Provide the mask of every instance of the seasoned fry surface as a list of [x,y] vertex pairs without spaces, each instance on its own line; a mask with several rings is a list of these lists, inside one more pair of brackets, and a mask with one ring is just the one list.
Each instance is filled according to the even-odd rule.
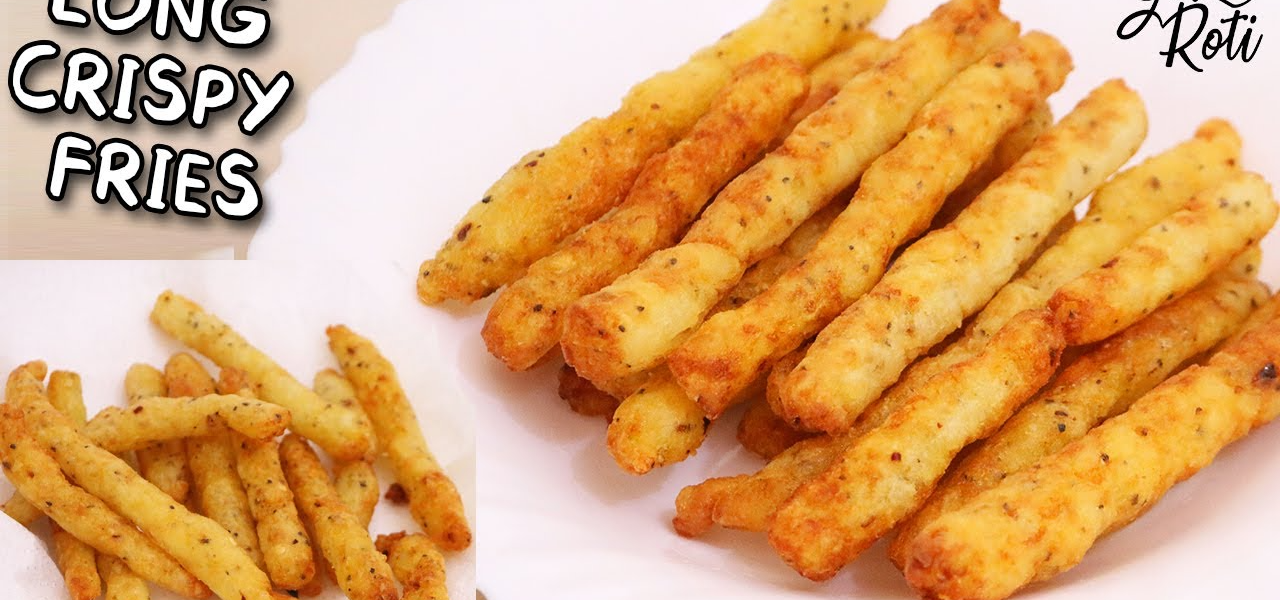
[[[136,451],[140,475],[179,502],[185,503],[190,489],[190,475],[188,470],[185,442],[179,438],[151,444]],[[131,406],[147,398],[164,397],[168,395],[163,372],[149,365],[138,363],[131,366],[126,373],[124,386],[127,404]]]
[[447,600],[446,576],[443,556],[427,536],[419,533],[408,534],[402,532],[379,536],[375,542],[376,548],[386,556],[396,577],[404,587],[403,600]]
[[614,413],[607,435],[608,448],[616,463],[625,470],[634,474],[644,474],[655,468],[683,460],[694,453],[704,440],[709,423],[701,409],[677,385],[666,370],[662,369],[648,380],[637,392],[623,401]]

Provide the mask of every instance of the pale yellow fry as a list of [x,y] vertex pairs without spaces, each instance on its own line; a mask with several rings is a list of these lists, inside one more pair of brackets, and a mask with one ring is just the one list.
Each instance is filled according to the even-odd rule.
[[704,440],[709,422],[701,408],[684,393],[665,369],[660,369],[635,393],[623,401],[614,413],[608,429],[607,440],[608,448],[616,463],[631,474],[644,474],[655,468],[683,460],[694,453]]
[[335,463],[333,470],[333,481],[338,496],[362,525],[368,527],[380,497],[378,481],[372,463],[368,461],[347,461]]
[[737,309],[712,316],[667,359],[680,385],[715,419],[732,404],[744,388],[766,371],[769,363],[791,351],[820,330],[879,280],[896,248],[925,230],[948,195],[986,160],[1002,137],[1026,119],[1031,111],[1061,86],[1072,65],[1066,49],[1053,37],[1035,31],[999,49],[958,74],[920,111],[904,140],[872,163],[862,178],[854,198],[805,259],[761,295]]
[[444,557],[427,536],[419,533],[409,534],[399,532],[387,535],[379,535],[376,541],[376,548],[385,555],[396,577],[404,587],[403,600],[448,600]]
[[1008,323],[979,355],[936,378],[889,421],[854,442],[828,470],[799,488],[776,514],[769,528],[769,542],[785,561],[803,576],[817,580],[828,579],[922,505],[955,456],[967,445],[992,433],[1023,403],[1053,376],[1065,344],[1060,328],[1047,309],[1022,312]]
[[777,139],[780,145],[799,123],[826,104],[833,97],[856,75],[874,66],[891,42],[869,31],[863,31],[851,41],[850,46],[824,59],[812,68],[809,74],[808,94],[790,116]]
[[559,342],[564,312],[579,297],[596,291],[632,269],[654,251],[671,246],[722,186],[758,159],[807,89],[803,67],[789,58],[770,53],[753,60],[743,66],[688,135],[669,150],[655,156],[645,166],[621,206],[586,227],[554,253],[535,262],[524,275],[500,294],[487,317],[481,333],[490,352],[515,371],[531,368]]
[[289,483],[294,492],[299,510],[315,533],[315,540],[334,570],[337,582],[351,600],[393,600],[398,597],[392,573],[384,556],[377,552],[367,531],[346,508],[338,497],[328,476],[315,453],[304,439],[296,434],[288,434],[280,445],[281,460]]
[[[99,445],[114,453],[148,448],[156,442],[203,436],[225,431],[228,427],[253,439],[266,440],[281,434],[290,423],[290,412],[278,405],[236,395],[222,395],[210,393],[204,396],[156,397],[137,400],[129,408],[107,407],[93,417],[85,426],[85,433]],[[177,395],[176,388],[169,386],[170,393]]]
[[705,112],[718,91],[729,81],[735,69],[762,54],[771,52],[789,56],[808,67],[846,45],[883,7],[886,0],[776,0],[758,17],[703,49],[678,68],[655,75],[632,88],[617,111],[605,118],[588,120],[551,147],[526,155],[483,195],[483,199],[470,210],[434,258],[424,262],[419,272],[418,295],[429,305],[451,299],[470,301],[484,296],[517,277],[526,266],[552,251],[561,239],[602,215],[622,198],[646,160],[683,136]]
[[105,589],[104,600],[149,600],[150,592],[146,580],[137,575],[122,561],[115,557],[107,555],[99,555],[97,559],[96,571],[100,572]]
[[331,350],[355,392],[360,404],[375,426],[378,449],[388,457],[396,480],[408,494],[411,514],[424,531],[443,549],[453,551],[465,549],[470,545],[472,536],[457,489],[440,467],[427,445],[416,415],[400,384],[393,366],[370,341],[358,335],[345,326],[337,325],[326,329]]
[[1032,149],[984,192],[948,227],[931,233],[909,247],[880,282],[823,330],[783,387],[783,414],[813,429],[836,432],[849,429],[864,409],[898,378],[904,368],[962,324],[963,319],[976,312],[1012,277],[1019,265],[1033,253],[1040,240],[1067,212],[1131,157],[1145,136],[1147,120],[1141,99],[1121,81],[1115,79],[1095,89],[1055,127],[1038,138]]
[[[895,145],[907,131],[913,115],[955,74],[1016,35],[1018,27],[998,12],[996,2],[985,0],[953,0],[907,31],[886,50],[880,63],[852,79],[831,101],[800,124],[784,144],[726,186],[685,236],[680,246],[697,245],[701,259],[677,265],[668,271],[648,270],[658,281],[686,282],[664,293],[649,293],[645,326],[634,329],[619,321],[637,313],[629,295],[619,296],[609,307],[610,287],[584,299],[569,310],[561,343],[567,359],[581,375],[596,383],[653,366],[701,321],[746,268],[770,254],[802,222],[859,179],[870,163]],[[584,303],[597,305],[593,311],[576,310]],[[616,327],[620,325],[633,332],[628,336]],[[632,272],[632,282],[641,278]]]
[[[136,451],[136,455],[140,474],[180,503],[185,503],[190,489],[190,476],[187,465],[186,446],[181,439],[172,439],[151,444]],[[162,372],[149,365],[139,363],[131,366],[125,376],[125,393],[130,407],[147,398],[166,397],[168,393]]]
[[1030,582],[1045,580],[1076,565],[1098,538],[1129,523],[1158,501],[1171,487],[1208,465],[1222,448],[1275,417],[1280,408],[1275,362],[1280,362],[1280,321],[1272,320],[1214,356],[1206,366],[1192,366],[1136,400],[1126,412],[1103,423],[1072,444],[1009,477],[956,510],[942,515],[923,529],[907,546],[906,578],[922,596],[945,598],[1004,598]]
[[1163,307],[1066,367],[1051,384],[1005,423],[997,433],[977,445],[947,474],[924,507],[898,528],[897,536],[890,548],[890,558],[902,569],[910,540],[938,516],[955,509],[1008,476],[1080,438],[1104,419],[1126,410],[1133,401],[1155,387],[1191,359],[1234,332],[1254,308],[1268,299],[1267,287],[1253,279],[1215,278],[1178,300]]
[[[56,563],[62,573],[70,595],[74,599],[94,599],[101,593],[102,581],[97,571],[95,553],[92,548],[53,523],[51,529],[52,544]],[[57,410],[68,417],[76,426],[82,427],[86,420],[86,411],[83,400],[81,379],[78,374],[66,371],[53,371],[49,376],[47,392],[49,402]]]
[[[190,470],[201,513],[215,521],[230,533],[236,542],[260,569],[265,569],[265,561],[261,550],[249,501],[237,470],[235,452],[229,432],[224,428],[215,426],[209,434],[186,439]],[[166,385],[171,393],[203,397],[216,391],[215,381],[191,355],[180,353],[171,357],[165,368]],[[245,408],[246,398],[238,408]],[[271,440],[274,434],[261,439]]]
[[1162,304],[1186,292],[1265,235],[1276,220],[1278,208],[1270,186],[1261,176],[1253,173],[1241,173],[1216,186],[1201,191],[1182,209],[1163,219],[1106,263],[1082,275],[1059,289],[1049,302],[1059,319],[1066,324],[1068,339],[1074,346],[1103,339],[1135,322]]
[[[70,418],[78,426],[84,426],[86,414],[81,391],[81,382],[78,374],[66,371],[55,371],[49,374],[48,398],[55,408]],[[43,514],[19,494],[15,492],[5,504],[5,512],[10,514],[14,519],[28,528]]]
[[1091,200],[1087,215],[1056,243],[1045,251],[1023,274],[1000,290],[966,328],[963,337],[935,356],[922,358],[905,371],[899,381],[870,406],[859,420],[859,426],[876,426],[931,377],[976,354],[1008,319],[1022,310],[1044,305],[1058,288],[1087,271],[1100,265],[1152,226],[1184,205],[1198,191],[1220,183],[1236,172],[1241,149],[1241,139],[1226,121],[1212,120],[1200,125],[1194,137],[1119,174],[1100,187]]
[[[3,512],[23,526],[29,528],[45,514],[34,506],[19,493],[15,491],[3,506]],[[34,361],[23,366],[38,381],[43,382],[47,372],[47,365],[41,361]]]
[[346,460],[364,458],[372,448],[372,427],[362,413],[326,404],[316,394],[293,377],[264,353],[251,345],[229,326],[190,300],[167,290],[159,296],[151,314],[152,321],[181,342],[204,355],[223,368],[232,367],[245,371],[255,385],[260,398],[288,409],[291,415],[291,428],[313,440],[331,456]]

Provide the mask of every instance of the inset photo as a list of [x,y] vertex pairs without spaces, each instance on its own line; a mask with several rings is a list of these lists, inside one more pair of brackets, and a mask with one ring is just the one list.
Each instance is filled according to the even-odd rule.
[[4,475],[0,588],[24,598],[193,598],[274,599],[303,596],[325,599],[472,598],[476,589],[476,431],[473,406],[455,383],[448,362],[423,341],[436,333],[403,289],[404,273],[390,264],[249,262],[0,262],[0,277],[7,290],[0,298],[0,367],[7,377],[0,421]]

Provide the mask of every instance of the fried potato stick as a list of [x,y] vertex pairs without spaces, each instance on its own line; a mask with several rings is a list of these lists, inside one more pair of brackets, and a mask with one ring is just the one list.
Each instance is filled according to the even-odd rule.
[[427,534],[443,549],[452,551],[466,549],[471,543],[472,536],[457,489],[441,468],[429,449],[414,411],[398,381],[394,367],[371,342],[342,325],[327,327],[330,348],[355,392],[360,404],[374,425],[379,450],[388,457],[397,482],[404,488],[410,499],[410,513]]
[[[236,471],[242,482],[265,565],[265,569],[273,584],[282,589],[297,590],[304,588],[317,575],[313,547],[297,511],[293,493],[289,488],[279,458],[279,444],[274,439],[254,440],[233,431],[232,440]],[[252,397],[254,392],[246,374],[241,369],[221,369],[216,386],[217,392]]]
[[1208,465],[1222,448],[1273,419],[1280,410],[1275,364],[1280,360],[1280,321],[1270,321],[1214,356],[1206,366],[1191,366],[1134,402],[1128,411],[1105,422],[1065,448],[1012,475],[954,511],[943,514],[927,526],[907,545],[906,579],[921,595],[946,599],[977,598],[1005,598],[1028,583],[1045,580],[1076,565],[1099,537],[1126,525],[1152,506],[1173,486]]
[[150,592],[146,580],[133,573],[125,563],[116,557],[108,555],[98,555],[96,562],[95,570],[100,573],[105,586],[104,600],[149,600]]
[[1000,139],[1059,87],[1072,67],[1067,50],[1053,37],[1035,31],[1004,46],[958,74],[915,118],[905,139],[869,166],[852,201],[805,259],[754,300],[737,309],[712,316],[667,359],[679,383],[715,419],[747,385],[764,373],[769,364],[812,336],[879,280],[895,249],[927,228],[945,199],[989,156]]
[[[372,461],[362,460],[360,461],[336,461],[333,466],[333,484],[338,497],[359,522],[367,528],[379,499],[379,485]],[[333,403],[352,403],[358,406],[357,394],[350,382],[339,373],[331,369],[326,369],[317,373],[314,379],[313,387],[325,401]]]
[[287,408],[292,416],[291,428],[312,440],[333,457],[344,460],[364,458],[372,447],[372,427],[362,413],[326,404],[311,390],[302,384],[264,353],[251,345],[229,326],[190,300],[167,290],[159,296],[151,314],[152,321],[179,341],[204,355],[223,368],[232,367],[246,371],[262,399]]
[[[11,518],[23,526],[29,528],[45,514],[24,498],[21,494],[15,491],[3,506],[3,512]],[[39,382],[43,382],[47,374],[47,365],[41,361],[33,361],[22,366]]]
[[[215,521],[230,533],[236,542],[260,569],[265,569],[265,563],[259,542],[250,503],[237,470],[236,453],[226,428],[214,427],[211,433],[187,439],[189,466],[201,513]],[[170,393],[202,397],[216,392],[215,381],[190,354],[180,353],[171,357],[165,368],[166,384]],[[261,439],[272,439],[274,434]]]
[[535,364],[559,342],[564,311],[584,294],[593,293],[634,268],[651,253],[672,245],[717,191],[757,159],[805,94],[806,82],[803,66],[786,57],[770,53],[746,63],[684,139],[648,161],[620,207],[585,227],[556,252],[535,262],[524,275],[500,294],[487,317],[481,333],[490,352],[513,370],[526,370]]
[[376,548],[386,556],[396,577],[404,587],[403,600],[448,600],[444,557],[426,535],[399,533],[379,535],[376,541]]
[[1117,175],[1098,189],[1091,200],[1085,217],[1039,257],[1023,274],[1000,290],[966,328],[962,338],[939,354],[919,360],[905,371],[899,381],[866,409],[855,427],[873,427],[886,418],[931,377],[976,354],[1013,315],[1027,309],[1043,306],[1058,288],[1089,270],[1102,264],[1152,226],[1187,203],[1196,192],[1221,183],[1238,171],[1242,140],[1226,121],[1212,120],[1201,125],[1192,138]]
[[776,0],[761,16],[697,53],[678,69],[657,74],[631,89],[616,112],[606,118],[588,120],[551,147],[529,153],[501,177],[468,212],[434,258],[424,262],[419,272],[418,293],[423,302],[434,304],[450,299],[473,301],[514,280],[530,264],[551,252],[560,240],[598,218],[618,203],[648,159],[685,135],[740,66],[762,54],[775,53],[792,57],[807,68],[845,45],[883,8],[886,0],[853,0],[836,4],[826,0]]
[[773,412],[764,396],[757,396],[748,401],[737,428],[737,438],[740,444],[749,451],[767,460],[775,457],[796,443],[812,437],[816,434],[795,429],[791,424]]
[[[187,466],[186,443],[180,439],[171,439],[152,443],[135,451],[140,474],[180,503],[185,503],[190,489],[190,474]],[[125,376],[125,393],[128,403],[131,407],[148,398],[168,397],[163,372],[149,365],[138,363],[131,366]]]
[[592,417],[604,417],[608,420],[612,420],[612,416],[620,403],[619,399],[595,386],[578,375],[571,366],[564,364],[558,372],[558,395],[567,402],[571,410],[582,415]]
[[[51,537],[54,558],[62,574],[70,596],[75,600],[87,600],[98,597],[102,590],[102,579],[97,570],[97,560],[93,549],[64,530],[55,523],[51,524]],[[86,410],[84,406],[81,381],[78,374],[66,371],[53,371],[49,376],[47,395],[51,405],[78,426],[82,427],[86,420]]]
[[1132,402],[1169,377],[1188,361],[1234,332],[1255,307],[1268,299],[1267,287],[1255,280],[1216,277],[1185,296],[1161,308],[1069,365],[1048,387],[1010,418],[997,433],[976,445],[945,477],[923,508],[901,525],[888,555],[901,570],[911,539],[940,515],[954,510],[1008,476],[1059,450],[1085,434],[1103,420],[1126,410]]
[[1270,186],[1260,175],[1243,172],[1214,187],[1201,191],[1181,210],[1164,219],[1103,265],[1086,273],[1059,289],[1049,301],[1057,316],[1066,325],[1068,338],[1073,345],[1089,343],[1105,338],[1135,322],[1162,304],[1186,292],[1266,234],[1276,220],[1278,208]]
[[1047,309],[1024,312],[1012,319],[977,357],[938,377],[884,424],[854,442],[828,470],[799,488],[779,510],[769,528],[769,542],[784,560],[802,575],[815,580],[827,580],[923,503],[956,455],[968,444],[992,433],[1023,403],[1053,376],[1065,344],[1060,328]]
[[819,334],[805,357],[787,379],[782,396],[784,416],[801,421],[806,428],[835,432],[849,429],[861,412],[898,378],[905,367],[961,325],[962,320],[982,308],[1037,248],[1040,238],[1111,173],[1131,157],[1145,136],[1147,119],[1141,99],[1121,81],[1115,79],[1095,89],[1055,127],[1038,138],[1032,149],[984,192],[948,227],[931,233],[910,246],[876,286],[847,309]]
[[824,59],[812,68],[809,74],[808,94],[790,116],[775,143],[781,144],[802,120],[822,107],[832,98],[856,75],[874,66],[882,54],[889,46],[891,42],[869,31],[861,31],[848,47]]
[[[853,78],[828,104],[804,120],[782,145],[726,186],[676,247],[695,246],[698,257],[669,270],[647,269],[655,288],[666,282],[686,282],[661,293],[649,293],[644,327],[630,328],[623,320],[633,320],[637,312],[631,294],[614,295],[610,287],[582,299],[569,310],[561,343],[566,359],[582,376],[595,383],[652,367],[696,325],[749,266],[767,256],[802,222],[859,179],[868,165],[902,139],[913,116],[952,76],[1016,35],[1017,26],[999,13],[994,0],[953,0],[907,31],[886,50],[879,64]],[[641,287],[643,274],[632,273],[630,287]]]
[[[176,397],[155,397],[136,400],[130,408],[106,407],[86,423],[85,432],[95,443],[114,453],[148,448],[155,442],[203,436],[225,431],[229,428],[253,439],[270,439],[282,433],[290,423],[290,412],[278,405],[236,395],[222,395],[211,393],[205,395]],[[175,389],[193,389],[169,385],[169,392],[175,394]]]
[[325,557],[334,569],[337,583],[352,600],[395,600],[398,596],[391,570],[384,556],[377,552],[366,530],[340,500],[317,456],[305,440],[296,434],[288,434],[280,444],[281,459],[290,487],[294,491],[298,506],[303,516],[315,532],[315,538]]

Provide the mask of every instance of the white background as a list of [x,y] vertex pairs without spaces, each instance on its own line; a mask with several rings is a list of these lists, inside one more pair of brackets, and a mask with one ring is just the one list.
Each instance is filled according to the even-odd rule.
[[[455,2],[408,0],[385,28],[362,40],[351,63],[313,96],[305,125],[285,144],[283,165],[265,190],[274,201],[250,250],[250,257],[392,257],[406,275],[397,294],[410,295],[417,263],[434,252],[462,214],[507,167],[530,149],[548,145],[589,116],[608,114],[631,84],[683,61],[688,54],[761,11],[764,0],[594,0]],[[618,472],[603,447],[604,422],[571,415],[555,395],[554,366],[512,375],[486,353],[478,334],[487,302],[470,307],[416,308],[439,330],[438,349],[452,380],[478,404],[480,424],[480,587],[492,600],[645,598],[668,594],[695,597],[911,597],[877,546],[826,585],[811,584],[783,566],[760,536],[719,531],[700,540],[681,540],[670,528],[673,498],[681,487],[709,476],[754,470],[760,463],[734,447],[732,414],[695,459],[640,479]],[[1271,597],[1276,593],[1271,575],[1280,559],[1273,535],[1279,530],[1280,426],[1273,426],[1228,449],[1213,467],[1179,487],[1141,521],[1097,546],[1081,566],[1023,598],[1135,598]],[[1060,117],[1093,86],[1120,75],[1142,93],[1150,111],[1150,133],[1139,159],[1187,138],[1202,120],[1216,115],[1232,120],[1246,136],[1245,165],[1280,183],[1280,129],[1273,111],[1280,102],[1280,10],[1273,1],[1248,4],[1264,40],[1254,62],[1203,61],[1204,74],[1165,65],[1158,53],[1170,36],[1151,25],[1136,40],[1120,41],[1114,31],[1126,14],[1150,4],[1142,0],[1005,0],[1005,10],[1030,29],[1043,29],[1061,38],[1073,52],[1077,68],[1052,104]],[[894,0],[872,27],[888,37],[929,13],[937,1]],[[1272,233],[1262,276],[1274,286],[1280,283],[1280,244]],[[1217,13],[1226,8],[1217,0],[1204,0]],[[1177,4],[1162,0],[1164,13]]]

